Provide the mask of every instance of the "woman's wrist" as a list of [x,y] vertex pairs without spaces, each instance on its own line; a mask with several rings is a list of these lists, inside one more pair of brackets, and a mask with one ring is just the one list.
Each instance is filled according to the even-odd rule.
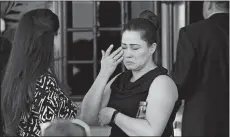
[[112,115],[111,118],[110,123],[107,125],[112,126],[115,124],[115,119],[117,115],[119,112],[116,110],[115,110]]
[[110,123],[115,123],[115,119],[119,112],[120,111],[115,110],[117,111],[114,111],[114,112],[111,119]]
[[108,80],[110,76],[109,74],[108,74],[104,71],[100,71],[98,75],[98,77],[103,79]]

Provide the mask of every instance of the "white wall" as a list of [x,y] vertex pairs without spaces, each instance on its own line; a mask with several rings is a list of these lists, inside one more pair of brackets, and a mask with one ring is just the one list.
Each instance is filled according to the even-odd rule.
[[[81,1],[73,1],[73,7],[72,5],[73,11],[73,26],[76,27],[92,27],[93,25],[93,2],[91,1],[79,2]],[[139,17],[138,16],[141,11],[142,11],[147,9],[153,11],[153,2],[149,1],[139,2],[141,1],[133,1],[131,4],[131,18]],[[79,39],[92,39],[93,37],[92,32],[82,32],[78,33],[73,33],[73,41],[75,41]]]
[[[73,11],[73,27],[92,27],[93,25],[93,2],[91,1],[79,2],[81,1],[73,1],[72,9]],[[92,39],[93,37],[92,32],[77,32],[73,33],[73,41],[77,41],[79,39]]]
[[139,15],[141,11],[146,10],[154,11],[153,10],[153,2],[151,1],[132,1],[131,6],[131,17],[134,18],[138,17],[138,15]]

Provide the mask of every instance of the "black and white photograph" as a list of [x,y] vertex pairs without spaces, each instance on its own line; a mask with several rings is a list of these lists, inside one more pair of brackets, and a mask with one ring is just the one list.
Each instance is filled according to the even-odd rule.
[[145,136],[168,137],[229,137],[229,1],[175,1],[171,0],[129,1],[119,0],[115,1],[105,0],[98,1],[94,0],[56,1],[51,0],[43,1],[6,1],[0,0],[0,58],[1,126],[1,136],[6,137],[10,136],[27,137],[58,136],[68,137],[73,136]]

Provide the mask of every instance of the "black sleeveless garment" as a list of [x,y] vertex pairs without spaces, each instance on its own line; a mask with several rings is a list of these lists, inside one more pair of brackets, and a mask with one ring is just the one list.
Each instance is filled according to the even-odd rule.
[[[111,87],[111,92],[110,99],[107,107],[111,107],[115,109],[123,114],[127,115],[127,116],[135,118],[138,110],[140,100],[141,101],[146,101],[148,94],[149,88],[152,82],[157,76],[162,75],[167,75],[167,70],[162,67],[158,67],[148,72],[134,82],[130,82],[131,76],[132,78],[132,73],[131,71],[127,71],[118,76],[112,84]],[[163,133],[162,137],[169,137],[173,135],[173,122],[175,118],[176,112],[178,108],[176,104],[167,125]],[[111,124],[112,127],[110,136],[129,136],[121,130],[116,124]]]

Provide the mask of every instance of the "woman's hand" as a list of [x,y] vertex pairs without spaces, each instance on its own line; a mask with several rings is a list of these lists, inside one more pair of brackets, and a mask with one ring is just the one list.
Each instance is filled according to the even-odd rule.
[[101,69],[100,72],[103,73],[104,76],[110,77],[115,70],[117,66],[123,59],[123,51],[121,47],[114,51],[114,52],[110,54],[111,50],[113,49],[113,45],[110,45],[110,46],[106,51],[105,53],[102,49]]
[[106,107],[102,109],[101,110],[99,113],[99,121],[101,125],[101,126],[106,125],[108,125],[110,122],[113,114],[115,110],[115,109],[110,107]]

